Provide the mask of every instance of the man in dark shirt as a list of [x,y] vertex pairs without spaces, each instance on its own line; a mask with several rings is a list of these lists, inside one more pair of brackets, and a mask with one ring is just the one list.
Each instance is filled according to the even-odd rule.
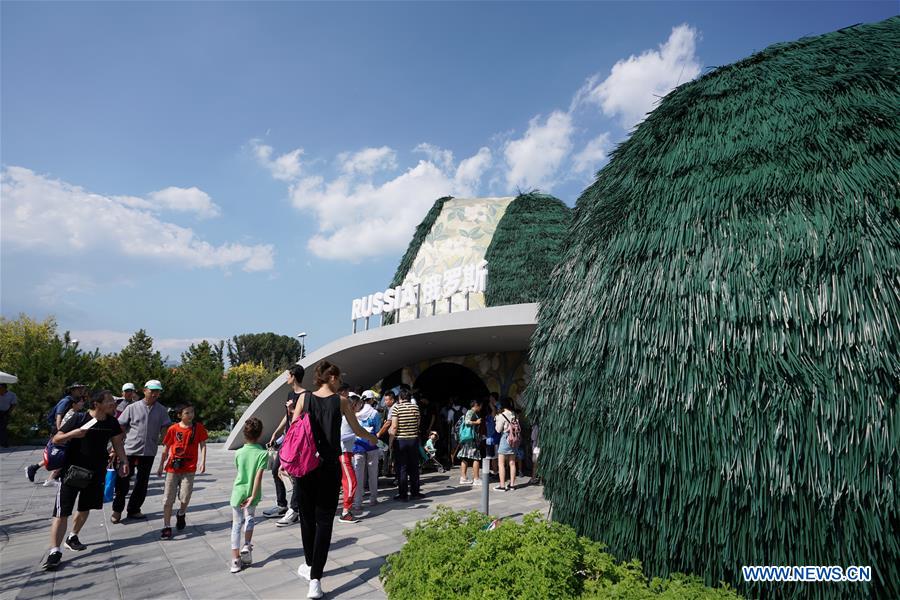
[[[82,551],[87,547],[79,541],[78,535],[87,520],[90,510],[102,509],[106,467],[108,459],[107,444],[111,441],[116,454],[120,460],[122,476],[128,476],[128,466],[124,448],[122,428],[114,417],[116,405],[111,392],[105,390],[94,394],[90,400],[88,413],[79,413],[68,420],[53,437],[54,444],[66,444],[66,464],[62,470],[60,478],[62,482],[57,491],[50,536],[51,546],[47,557],[42,567],[47,570],[56,570],[62,557],[60,545],[66,532],[68,519],[77,503],[77,512],[74,520],[72,533],[65,540],[65,546],[71,550]],[[66,483],[69,471],[78,468],[90,471],[90,479],[85,486],[79,487]]]

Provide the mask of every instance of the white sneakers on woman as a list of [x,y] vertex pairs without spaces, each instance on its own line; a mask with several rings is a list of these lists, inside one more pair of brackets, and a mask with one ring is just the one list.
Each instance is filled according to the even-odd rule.
[[324,592],[322,590],[321,584],[319,579],[312,579],[309,584],[309,589],[307,594],[307,598],[316,599],[324,597]]
[[301,563],[297,570],[298,576],[305,580],[310,581],[311,577],[310,576],[311,570],[310,566],[306,565],[305,563]]

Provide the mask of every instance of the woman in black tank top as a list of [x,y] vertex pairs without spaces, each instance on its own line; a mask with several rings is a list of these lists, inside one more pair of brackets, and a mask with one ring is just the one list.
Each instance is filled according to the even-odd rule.
[[368,440],[373,445],[377,444],[377,439],[359,425],[355,413],[346,400],[341,399],[336,392],[341,383],[341,369],[326,361],[321,361],[315,368],[316,392],[303,394],[298,400],[294,415],[295,420],[307,409],[309,413],[310,423],[320,460],[320,465],[308,474],[296,480],[299,493],[300,521],[305,563],[298,568],[298,575],[310,581],[308,598],[321,598],[324,594],[321,587],[321,579],[330,546],[335,512],[337,508],[341,478],[339,462],[341,421],[344,416],[357,436]]

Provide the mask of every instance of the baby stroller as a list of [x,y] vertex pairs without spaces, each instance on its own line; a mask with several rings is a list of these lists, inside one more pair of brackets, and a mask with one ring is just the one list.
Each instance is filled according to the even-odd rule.
[[442,463],[437,459],[435,451],[421,447],[419,448],[421,460],[420,465],[420,471],[425,471],[426,467],[433,468],[439,473],[444,473],[446,469]]

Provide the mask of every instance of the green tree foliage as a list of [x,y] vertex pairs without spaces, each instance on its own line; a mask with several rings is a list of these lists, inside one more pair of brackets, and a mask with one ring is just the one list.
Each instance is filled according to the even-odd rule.
[[[607,544],[615,555],[638,557],[652,574],[683,570],[703,575],[708,583],[724,578],[756,598],[900,598],[900,405],[900,191],[898,110],[900,99],[900,17],[772,47],[741,62],[716,70],[671,92],[623,144],[578,201],[572,234],[540,313],[532,344],[533,377],[524,400],[540,426],[541,467],[556,518]],[[745,585],[739,572],[742,565],[861,565],[873,566],[873,584]]]
[[231,366],[236,366],[246,363],[253,363],[260,364],[269,371],[281,372],[297,362],[300,358],[301,346],[298,340],[289,336],[266,332],[268,333],[244,334],[234,336],[227,344],[228,359]]
[[57,324],[52,317],[38,323],[24,314],[15,319],[0,318],[0,370],[17,375],[19,383],[9,386],[19,397],[19,403],[11,416],[10,433],[19,440],[33,436],[38,428],[46,428],[45,416],[52,406],[65,395],[67,386],[76,381],[92,387],[98,383],[99,370],[95,362],[100,353],[94,352],[86,353],[80,350],[77,342],[73,342],[67,331],[61,338],[57,332]]
[[277,377],[279,373],[268,370],[260,364],[250,362],[231,367],[227,372],[226,376],[230,382],[239,392],[238,401],[248,405]]
[[508,519],[492,530],[484,530],[492,518],[473,511],[455,511],[440,505],[433,516],[404,532],[408,540],[400,552],[389,556],[381,571],[385,590],[391,599],[456,598],[479,600],[533,599],[538,600],[584,598],[632,600],[739,600],[740,596],[729,588],[706,588],[700,579],[677,574],[667,579],[646,579],[639,561],[621,562],[605,551],[602,544],[580,536],[569,526],[544,520],[536,513],[526,515],[521,524]]
[[202,421],[208,429],[216,429],[228,426],[234,417],[235,400],[239,397],[239,390],[232,380],[225,376],[224,359],[224,341],[214,345],[205,341],[190,346],[181,356],[181,365],[173,370],[171,388],[164,395],[164,403],[172,409],[182,402],[190,402],[195,408],[198,420]]

